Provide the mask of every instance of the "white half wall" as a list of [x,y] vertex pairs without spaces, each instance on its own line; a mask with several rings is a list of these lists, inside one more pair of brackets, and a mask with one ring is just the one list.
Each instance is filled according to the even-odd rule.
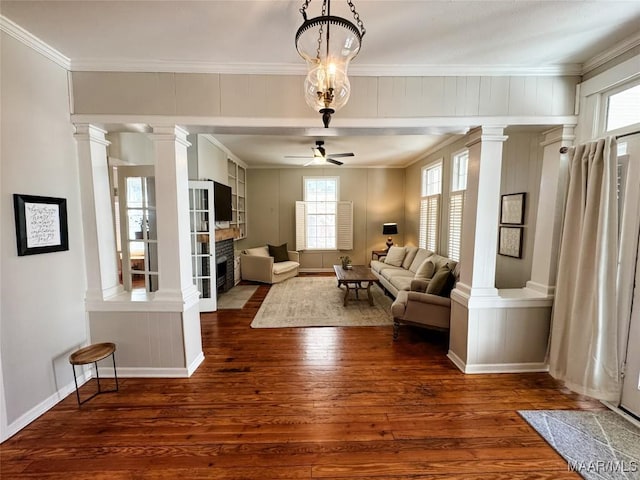
[[[68,72],[55,63],[6,34],[1,32],[1,160],[0,185],[2,204],[0,244],[2,270],[1,275],[0,351],[5,412],[0,418],[4,419],[0,433],[3,440],[53,405],[50,400],[68,394],[67,386],[73,383],[72,369],[68,362],[68,355],[86,342],[88,336],[84,305],[86,287],[77,156],[69,109]],[[67,203],[69,244],[69,251],[17,257],[13,201],[14,193],[66,198]]]

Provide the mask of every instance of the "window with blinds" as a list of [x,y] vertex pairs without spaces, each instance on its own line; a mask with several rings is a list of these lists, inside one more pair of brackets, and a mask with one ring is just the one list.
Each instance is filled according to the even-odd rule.
[[428,250],[436,252],[438,241],[439,212],[440,210],[440,194],[436,195],[432,195],[421,199],[420,210],[420,225],[419,246]]
[[456,261],[460,261],[460,255],[462,236],[463,214],[466,185],[467,184],[468,150],[454,154],[452,160],[452,175],[451,192],[449,200],[448,245],[448,257]]
[[338,201],[339,177],[304,177],[304,201],[296,201],[296,250],[351,250],[353,246],[353,202]]
[[422,169],[421,186],[421,191],[419,229],[419,247],[427,249],[432,251],[436,251],[438,246],[440,201],[442,186],[442,161],[428,166]]

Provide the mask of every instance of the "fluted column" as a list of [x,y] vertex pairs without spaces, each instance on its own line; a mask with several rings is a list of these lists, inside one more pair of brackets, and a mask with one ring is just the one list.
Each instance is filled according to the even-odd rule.
[[155,295],[156,300],[180,301],[190,303],[198,299],[199,294],[193,282],[192,275],[190,242],[187,148],[190,144],[187,140],[187,132],[179,127],[173,125],[169,126],[153,126],[153,132],[150,136],[154,145],[155,180],[157,196],[156,201],[157,209],[159,288]]
[[106,131],[89,124],[75,124],[76,132],[74,136],[77,144],[81,192],[83,229],[87,284],[86,301],[100,301],[123,291],[119,281],[117,254],[107,158],[107,148],[110,143],[105,138]]
[[526,287],[547,296],[553,295],[555,291],[555,283],[557,271],[557,264],[563,217],[563,209],[567,186],[568,164],[568,156],[560,154],[560,148],[573,145],[574,137],[574,126],[563,126],[544,132],[545,138],[541,145],[543,149],[543,160],[539,199],[537,214],[531,276],[531,280],[527,282]]

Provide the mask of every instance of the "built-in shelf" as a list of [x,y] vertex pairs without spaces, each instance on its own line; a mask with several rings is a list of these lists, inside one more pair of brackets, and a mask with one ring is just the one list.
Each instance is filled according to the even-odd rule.
[[230,222],[230,228],[235,228],[239,232],[233,239],[239,239],[246,238],[246,168],[231,159],[227,159],[228,183],[232,190],[232,219]]

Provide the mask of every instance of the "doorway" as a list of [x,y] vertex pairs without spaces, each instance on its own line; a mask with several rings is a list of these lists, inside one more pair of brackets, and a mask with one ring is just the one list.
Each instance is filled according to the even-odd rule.
[[628,332],[627,344],[621,346],[625,367],[620,407],[640,420],[640,252],[639,248],[640,228],[640,133],[625,138],[619,142],[620,149],[618,175],[619,194],[622,217],[620,236],[620,285],[622,302],[618,305],[623,305],[625,294],[630,295],[630,316],[626,319],[622,317],[621,326],[621,332],[623,336]]

